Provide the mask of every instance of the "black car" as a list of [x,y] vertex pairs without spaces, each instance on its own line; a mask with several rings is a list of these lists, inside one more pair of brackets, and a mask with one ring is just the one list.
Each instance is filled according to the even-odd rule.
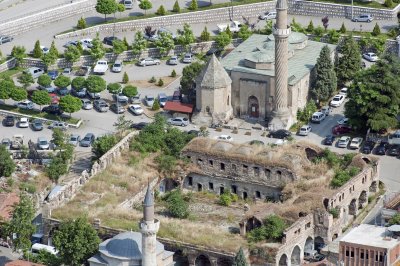
[[138,129],[136,130],[141,130],[149,124],[150,123],[144,122],[139,122],[141,123],[136,123],[131,125],[131,128]]
[[282,129],[278,130],[277,130],[269,133],[268,137],[276,138],[280,139],[284,139],[290,137],[292,135],[290,131]]
[[369,140],[365,142],[363,146],[361,152],[362,150],[362,153],[366,154],[370,154],[372,151],[376,143],[373,141]]
[[331,145],[329,146],[333,145],[333,144],[335,140],[335,136],[331,135],[327,135],[324,140],[324,145]]
[[63,112],[59,106],[60,105],[50,105],[45,107],[41,110],[44,112],[49,113],[47,114],[61,115]]
[[103,42],[103,43],[111,46],[113,45],[113,41],[117,40],[121,40],[117,37],[111,36],[107,37],[104,37]]
[[6,116],[3,120],[3,125],[7,127],[11,127],[15,125],[15,117],[10,115]]
[[32,130],[37,131],[39,131],[43,130],[43,124],[41,120],[37,119],[36,119],[32,121],[31,126]]
[[398,144],[393,144],[395,145],[390,145],[388,149],[388,155],[393,156],[399,156],[400,154],[400,145]]
[[388,148],[388,143],[386,142],[380,142],[378,146],[376,147],[375,152],[376,155],[385,155]]
[[47,74],[52,80],[54,80],[58,77],[58,73],[59,74],[57,70],[49,70]]
[[215,56],[220,57],[223,50],[224,49],[218,48],[212,48],[206,52],[207,57],[208,56],[212,56],[210,55],[215,54]]
[[196,136],[196,137],[200,135],[200,131],[196,130],[190,130],[186,132],[191,135]]
[[0,35],[0,44],[5,44],[3,43],[11,42],[13,39],[13,37],[5,35]]

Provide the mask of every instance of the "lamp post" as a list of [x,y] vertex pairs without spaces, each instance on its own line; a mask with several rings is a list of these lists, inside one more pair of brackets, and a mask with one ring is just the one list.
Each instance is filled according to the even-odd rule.
[[353,4],[354,0],[351,0],[351,20],[353,20]]

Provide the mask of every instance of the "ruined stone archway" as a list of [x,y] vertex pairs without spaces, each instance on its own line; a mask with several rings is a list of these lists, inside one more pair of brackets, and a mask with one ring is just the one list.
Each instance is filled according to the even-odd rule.
[[210,260],[207,256],[203,255],[199,255],[196,259],[195,262],[195,266],[211,266],[211,264]]
[[279,262],[279,266],[287,266],[288,264],[288,258],[286,254],[284,254],[280,257]]
[[319,236],[318,236],[314,238],[314,249],[318,251],[320,251],[324,246],[325,248],[325,242],[323,238]]
[[259,116],[259,103],[258,99],[254,96],[250,96],[248,99],[248,115],[253,118],[258,118]]
[[352,215],[356,215],[357,213],[358,206],[357,205],[357,199],[352,199],[349,205],[349,214]]
[[358,201],[359,206],[357,207],[360,209],[364,208],[367,205],[368,201],[368,195],[366,191],[364,189],[360,194]]
[[377,192],[378,190],[378,185],[377,181],[373,181],[371,184],[370,188],[369,186],[369,191],[372,192]]
[[292,266],[296,266],[300,265],[301,261],[301,250],[299,246],[297,244],[293,249],[291,256],[291,264]]
[[189,261],[187,256],[182,250],[178,250],[174,253],[173,258],[173,259],[176,265],[189,265]]
[[256,228],[261,227],[262,223],[262,222],[255,217],[254,216],[250,218],[249,218],[246,223],[246,232],[250,232],[252,230]]
[[313,238],[309,236],[306,240],[304,247],[304,252],[309,251],[310,251],[314,250],[314,242]]
[[229,266],[233,265],[233,261],[231,259],[227,258],[219,258],[217,261],[217,266]]

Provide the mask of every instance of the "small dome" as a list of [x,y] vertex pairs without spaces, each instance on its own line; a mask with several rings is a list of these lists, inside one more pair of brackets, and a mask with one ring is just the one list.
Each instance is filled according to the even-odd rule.
[[261,63],[271,63],[275,61],[275,57],[272,51],[257,51],[257,52],[253,52],[250,56],[246,57],[245,59],[252,62]]
[[221,141],[220,141],[213,146],[214,150],[219,151],[229,151],[233,146],[233,144],[227,142]]
[[[289,36],[288,41],[289,44],[296,44],[304,42],[308,40],[308,38],[305,34],[298,32],[294,32],[292,31]],[[267,36],[270,41],[274,41],[275,39],[273,34]]]
[[244,155],[246,156],[251,155],[255,152],[254,151],[252,147],[242,146],[240,147],[236,150],[237,155],[238,154]]

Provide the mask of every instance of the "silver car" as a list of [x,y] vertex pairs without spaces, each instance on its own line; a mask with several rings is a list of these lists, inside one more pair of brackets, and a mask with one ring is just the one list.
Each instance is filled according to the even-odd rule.
[[160,65],[158,64],[160,64],[160,60],[151,58],[150,57],[148,58],[144,58],[140,59],[139,64],[141,66]]
[[188,53],[184,55],[183,62],[186,63],[192,63],[193,57],[193,55],[189,53]]
[[67,130],[68,126],[68,124],[64,122],[56,121],[52,123],[49,127],[49,129],[55,129],[57,128],[63,130]]
[[43,137],[39,137],[37,141],[37,145],[38,149],[43,150],[48,150],[50,148],[50,144],[48,140],[47,139]]
[[93,107],[93,105],[91,101],[87,99],[83,99],[81,100],[82,102],[82,109],[87,110],[91,110]]
[[85,147],[90,147],[95,140],[95,137],[93,133],[87,133],[84,138],[80,141],[80,146]]
[[174,117],[176,118],[171,118],[167,120],[168,124],[173,125],[180,126],[184,127],[182,126],[186,126],[190,123],[189,122],[188,118],[182,117]]
[[81,139],[79,135],[71,135],[69,140],[69,144],[76,146],[77,146]]
[[112,72],[118,73],[122,71],[122,66],[123,66],[122,62],[118,60],[119,61],[115,61],[112,67]]
[[93,106],[94,104],[94,108],[98,111],[101,112],[107,112],[109,110],[109,106],[108,105],[104,100],[100,99],[99,100],[95,100]]
[[173,56],[168,60],[168,64],[171,65],[177,65],[178,63],[178,56]]
[[373,18],[372,15],[368,14],[362,14],[358,16],[357,16],[352,19],[352,21],[357,22],[372,22]]

